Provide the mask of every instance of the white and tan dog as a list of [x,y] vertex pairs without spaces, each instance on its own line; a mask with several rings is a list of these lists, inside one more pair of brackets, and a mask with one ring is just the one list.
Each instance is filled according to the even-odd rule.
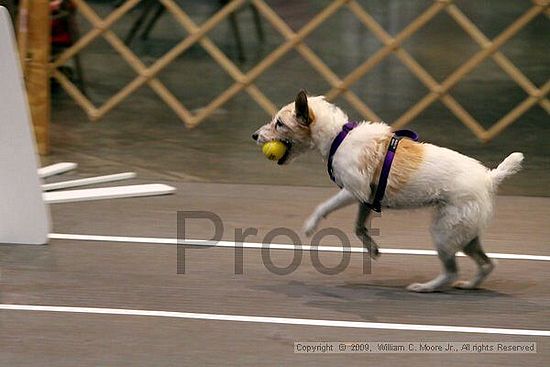
[[[398,146],[389,176],[382,207],[399,209],[432,206],[435,210],[431,233],[440,259],[444,267],[443,273],[429,282],[410,284],[407,289],[418,292],[429,292],[440,290],[453,284],[457,287],[467,289],[477,288],[495,266],[482,249],[479,237],[492,215],[494,194],[500,182],[520,169],[523,158],[523,153],[511,153],[495,170],[488,169],[476,160],[449,149],[426,143],[418,143],[408,139],[402,139]],[[320,221],[333,211],[354,203],[359,203],[359,212],[356,224],[356,233],[373,257],[378,255],[377,246],[370,236],[364,224],[370,212],[368,203],[372,200],[388,145],[393,133],[390,127],[384,123],[363,122],[349,133],[333,156],[333,172],[336,182],[343,188],[340,192],[317,207],[305,224],[306,235],[312,235]],[[259,144],[278,139],[287,145],[287,151],[277,164],[287,164],[302,153],[316,148],[326,161],[332,142],[349,120],[343,111],[320,96],[310,98],[302,90],[293,102],[282,108],[271,121],[252,135]],[[462,251],[473,259],[479,267],[477,275],[471,280],[457,282],[457,269],[455,254]]]

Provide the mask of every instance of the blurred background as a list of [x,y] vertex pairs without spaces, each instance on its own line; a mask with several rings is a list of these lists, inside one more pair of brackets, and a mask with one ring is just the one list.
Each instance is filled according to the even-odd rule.
[[[312,95],[326,94],[354,120],[381,120],[418,131],[422,140],[463,152],[494,168],[509,152],[520,151],[526,154],[525,170],[503,183],[501,194],[550,196],[550,129],[548,93],[550,29],[548,8],[537,8],[531,0],[460,0],[452,2],[424,0],[302,1],[265,0],[261,1],[56,0],[50,1],[47,23],[36,19],[40,1],[6,1],[15,19],[21,19],[21,6],[29,28],[18,25],[18,40],[25,43],[23,62],[32,106],[33,68],[38,68],[33,51],[36,26],[51,29],[46,67],[50,95],[42,95],[51,106],[51,117],[41,112],[42,120],[35,123],[44,164],[62,161],[78,161],[80,170],[72,175],[106,174],[122,170],[137,171],[141,178],[181,181],[320,186],[332,186],[319,155],[312,153],[282,168],[265,159],[249,135],[259,126],[269,120],[274,110],[292,100],[299,89],[304,88]],[[481,43],[489,47],[481,62],[465,71],[449,90],[446,101],[437,98],[407,117],[422,99],[482,51]],[[305,27],[308,32],[299,47],[286,47],[284,42]],[[236,82],[265,62],[267,66],[252,81]],[[366,64],[366,69],[343,89],[339,84]],[[209,28],[202,38],[186,39],[206,23]],[[144,70],[161,65],[153,83]],[[504,34],[507,39],[492,50],[489,41]],[[273,62],[273,52],[282,46],[287,52]],[[385,44],[403,36],[402,43],[384,50]],[[175,47],[183,47],[183,52],[171,56]],[[505,34],[518,19],[512,34]],[[222,103],[209,104],[221,95]],[[490,129],[496,122],[501,128]]]

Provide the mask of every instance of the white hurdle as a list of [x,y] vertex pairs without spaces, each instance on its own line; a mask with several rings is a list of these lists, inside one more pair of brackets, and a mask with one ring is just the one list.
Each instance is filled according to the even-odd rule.
[[42,185],[43,191],[50,191],[68,188],[77,187],[95,184],[111,182],[129,179],[137,177],[135,172],[124,172],[122,173],[100,176],[91,177],[80,179],[71,180],[52,183]]
[[40,168],[37,170],[39,177],[44,178],[59,174],[64,173],[77,168],[77,164],[72,162],[59,162],[61,163],[56,163],[51,165]]
[[143,184],[141,185],[134,185],[111,187],[72,190],[49,192],[43,193],[43,198],[46,203],[64,203],[84,201],[136,197],[153,196],[170,194],[174,192],[176,188],[163,184]]

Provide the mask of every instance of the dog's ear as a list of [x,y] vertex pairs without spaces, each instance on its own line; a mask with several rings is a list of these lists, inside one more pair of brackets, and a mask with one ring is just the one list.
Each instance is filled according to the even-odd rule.
[[311,118],[308,103],[306,91],[302,89],[297,95],[295,101],[295,110],[296,116],[300,123],[308,126],[311,122]]

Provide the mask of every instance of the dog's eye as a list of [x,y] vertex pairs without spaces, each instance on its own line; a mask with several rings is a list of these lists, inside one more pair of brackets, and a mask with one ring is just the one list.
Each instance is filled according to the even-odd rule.
[[275,126],[276,129],[286,126],[280,121],[282,120],[277,120]]

